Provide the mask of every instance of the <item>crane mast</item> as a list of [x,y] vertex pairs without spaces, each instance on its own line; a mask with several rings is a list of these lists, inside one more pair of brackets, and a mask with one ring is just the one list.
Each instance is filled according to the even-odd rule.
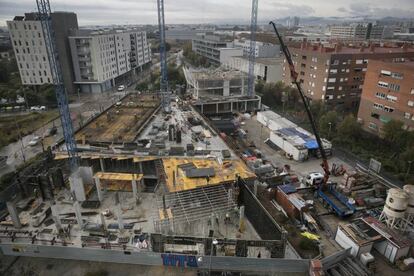
[[305,96],[302,89],[300,83],[297,78],[298,74],[295,69],[290,52],[287,46],[285,45],[283,40],[276,27],[275,23],[271,21],[270,23],[273,27],[276,35],[280,43],[281,48],[288,63],[292,81],[294,83],[298,90],[302,100],[312,128],[313,133],[315,136],[322,159],[322,163],[321,165],[324,171],[324,177],[323,182],[321,186],[323,187],[328,181],[330,173],[329,166],[326,153],[323,147],[322,141],[320,137],[318,129],[317,129],[315,121],[311,112],[309,101]]
[[66,148],[69,158],[72,171],[78,167],[78,159],[73,127],[69,108],[67,96],[63,81],[62,69],[58,55],[56,44],[54,31],[52,27],[50,2],[48,0],[36,0],[38,11],[38,15],[41,22],[42,29],[45,40],[45,44],[47,51],[51,73],[60,114],[61,121]]
[[250,97],[254,97],[255,93],[255,71],[254,73],[255,62],[256,54],[255,56],[256,40],[257,23],[258,5],[258,0],[252,0],[251,20],[250,29],[250,35],[249,56],[249,60],[248,81],[248,96]]
[[169,89],[168,84],[168,74],[166,50],[165,33],[165,28],[164,5],[164,0],[157,0],[158,14],[158,21],[160,41],[160,66],[161,72],[160,81],[160,85],[161,101],[163,109],[166,111],[169,109],[170,97]]

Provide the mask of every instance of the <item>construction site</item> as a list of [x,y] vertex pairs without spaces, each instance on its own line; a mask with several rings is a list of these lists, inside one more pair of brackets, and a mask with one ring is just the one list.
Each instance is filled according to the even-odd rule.
[[96,117],[93,122],[82,128],[76,135],[76,141],[80,144],[110,144],[114,143],[119,144],[135,142],[134,141],[141,130],[140,128],[147,119],[150,118],[160,105],[160,100],[157,95],[137,94],[132,94],[125,97],[110,108],[106,110]]
[[[255,95],[254,54],[249,52],[249,74],[224,68],[198,69],[183,67],[188,89],[182,96],[175,95],[169,87],[165,39],[164,0],[158,0],[160,55],[160,89],[156,91],[128,91],[110,106],[75,130],[72,124],[67,96],[62,82],[58,55],[54,46],[51,26],[49,1],[38,0],[38,11],[48,48],[62,125],[63,138],[52,148],[47,149],[16,172],[7,187],[0,192],[0,248],[4,255],[80,260],[141,265],[185,269],[204,275],[227,273],[239,275],[386,275],[400,273],[407,276],[414,265],[411,242],[414,231],[414,185],[398,186],[380,176],[381,164],[373,158],[367,166],[351,163],[335,155],[330,141],[319,134],[309,104],[304,95],[288,49],[279,34],[275,24],[271,22],[291,71],[292,83],[297,86],[312,129],[306,130],[279,114],[261,107],[261,97]],[[252,8],[250,48],[254,48],[258,1],[252,0]]]
[[243,72],[222,67],[211,69],[202,69],[188,68],[184,67],[183,69],[187,84],[187,93],[192,100],[192,103],[199,112],[206,115],[221,114],[240,112],[252,112],[261,109],[261,97],[256,95],[249,96],[248,75]]

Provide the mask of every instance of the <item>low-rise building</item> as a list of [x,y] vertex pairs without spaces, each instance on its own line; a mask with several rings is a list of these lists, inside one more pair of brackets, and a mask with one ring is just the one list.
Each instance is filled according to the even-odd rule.
[[210,63],[215,65],[219,65],[226,62],[230,57],[235,56],[243,56],[243,49],[239,48],[234,48],[233,40],[226,36],[222,35],[218,35],[211,32],[206,32],[208,33],[199,34],[192,39],[192,51],[208,59]]
[[[256,59],[257,58],[273,58],[279,56],[280,52],[280,47],[281,46],[270,43],[258,41],[255,42],[255,47],[254,51]],[[245,56],[249,56],[251,50],[250,44],[251,40],[234,40],[234,47],[243,49],[243,55]]]
[[408,130],[414,130],[414,61],[406,60],[404,63],[402,59],[399,62],[371,60],[368,65],[361,97],[361,102],[359,107],[358,118],[364,129],[370,132],[381,135],[381,130],[385,123],[393,119],[404,123],[404,128]]
[[[282,81],[283,69],[283,57],[275,57],[273,58],[256,58],[255,61],[254,70],[255,78],[259,80],[264,80],[266,83]],[[224,64],[225,66],[247,73],[249,72],[249,59],[246,57],[232,57]]]
[[254,111],[260,109],[261,101],[260,96],[248,97],[247,94],[248,78],[247,74],[236,70],[231,70],[220,67],[215,69],[193,69],[183,68],[185,77],[187,82],[187,92],[191,95],[194,100],[194,104],[202,114],[213,114],[239,112]]

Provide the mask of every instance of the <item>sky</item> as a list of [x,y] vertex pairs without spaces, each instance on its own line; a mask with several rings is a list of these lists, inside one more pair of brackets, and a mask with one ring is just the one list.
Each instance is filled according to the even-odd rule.
[[[369,16],[379,18],[388,16],[414,18],[414,0],[328,0],[259,0],[258,20],[263,21],[290,16],[309,17],[307,16],[329,17],[333,16],[340,17]],[[78,14],[78,21],[80,25],[140,24],[157,24],[157,0],[50,0],[52,11],[72,11]],[[248,23],[250,19],[251,0],[165,0],[165,12],[166,24],[229,23]],[[36,0],[0,0],[0,25],[6,25],[5,21],[10,20],[16,15],[21,15],[25,12],[36,11]]]

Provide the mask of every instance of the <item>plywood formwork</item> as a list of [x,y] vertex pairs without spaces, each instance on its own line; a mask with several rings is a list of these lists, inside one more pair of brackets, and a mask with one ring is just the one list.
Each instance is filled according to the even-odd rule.
[[[204,187],[234,182],[239,175],[242,179],[248,179],[255,178],[255,174],[251,172],[241,160],[232,160],[224,161],[221,165],[217,159],[207,159],[185,158],[164,158],[162,159],[166,177],[166,185],[168,192],[175,192],[189,190]],[[214,176],[194,178],[187,177],[184,171],[179,167],[190,163],[194,164],[196,168],[214,168]]]
[[[153,156],[138,156],[134,155],[118,154],[107,154],[92,152],[79,152],[78,155],[81,159],[94,159],[107,158],[111,158],[117,160],[125,160],[131,158],[133,159],[133,162],[137,162],[152,161],[160,158],[161,157]],[[67,152],[56,152],[55,155],[54,159],[57,160],[67,159],[69,157],[68,156]]]
[[121,104],[116,104],[100,115],[79,131],[76,134],[76,139],[78,143],[129,143],[134,141],[140,129],[147,120],[155,111],[160,106],[160,101],[157,95],[153,94],[131,94],[122,99]]
[[118,173],[97,172],[94,177],[98,178],[102,184],[106,187],[107,190],[114,191],[126,191],[130,192],[133,191],[132,185],[132,181],[135,180],[137,184],[138,183],[140,182],[143,177],[143,174]]

